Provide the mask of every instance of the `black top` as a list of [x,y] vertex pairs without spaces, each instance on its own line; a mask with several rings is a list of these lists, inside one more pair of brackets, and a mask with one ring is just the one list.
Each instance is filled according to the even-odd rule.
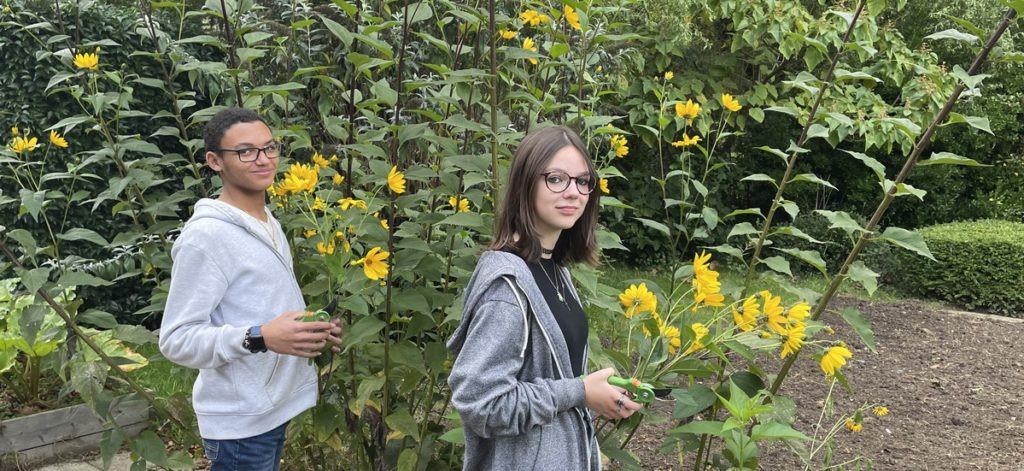
[[[568,285],[570,281],[563,275],[559,266],[549,259],[542,259],[537,263],[529,263],[532,274],[559,326],[568,347],[573,377],[580,377],[584,371],[584,357],[588,336],[588,326],[585,314],[580,304],[572,294]],[[562,299],[558,298],[561,293]]]

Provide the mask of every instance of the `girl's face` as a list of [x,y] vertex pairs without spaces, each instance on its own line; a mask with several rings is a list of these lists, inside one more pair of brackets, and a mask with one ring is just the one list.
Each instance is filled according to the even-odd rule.
[[597,183],[591,174],[585,158],[575,147],[566,145],[554,154],[541,174],[537,175],[534,192],[533,208],[536,215],[536,227],[541,244],[544,248],[553,249],[562,230],[571,229],[583,214],[590,196],[588,192],[593,190]]

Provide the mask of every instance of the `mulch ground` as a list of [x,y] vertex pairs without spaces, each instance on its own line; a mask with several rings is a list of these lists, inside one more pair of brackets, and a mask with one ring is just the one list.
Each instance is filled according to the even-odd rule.
[[[836,306],[853,305],[871,322],[879,353],[871,353],[838,315],[823,318],[836,330],[835,336],[847,342],[855,356],[843,369],[854,392],[850,393],[838,385],[833,394],[835,414],[844,414],[864,404],[883,404],[892,412],[883,418],[868,414],[859,433],[841,428],[833,444],[832,465],[847,462],[846,468],[831,468],[818,459],[808,469],[945,470],[993,470],[1024,471],[1024,353],[1024,320],[932,308],[908,302],[895,304],[842,300]],[[799,414],[794,427],[812,437],[829,387],[817,363],[808,357],[798,360],[780,391],[796,401]],[[691,470],[693,462],[679,463],[676,457],[658,454],[664,432],[675,424],[643,425],[628,447],[639,456],[646,470]],[[789,448],[779,444],[761,449],[761,470],[804,470],[804,465]],[[672,403],[657,403],[664,414],[671,414]],[[838,417],[822,425],[829,428]],[[767,366],[766,371],[777,371],[778,367]]]

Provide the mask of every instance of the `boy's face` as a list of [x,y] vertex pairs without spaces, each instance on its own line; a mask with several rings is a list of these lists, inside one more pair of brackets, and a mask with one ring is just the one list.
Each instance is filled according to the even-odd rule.
[[265,152],[259,152],[255,161],[242,163],[238,153],[231,151],[249,148],[262,148],[275,144],[271,131],[262,121],[236,123],[228,128],[221,140],[220,146],[221,152],[207,151],[206,156],[207,162],[213,170],[219,173],[225,187],[249,193],[262,193],[273,184],[276,176],[278,160],[269,158]]

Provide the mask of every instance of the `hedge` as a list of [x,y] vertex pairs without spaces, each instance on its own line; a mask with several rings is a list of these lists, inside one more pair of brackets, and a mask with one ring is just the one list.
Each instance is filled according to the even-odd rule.
[[963,305],[970,309],[979,308],[1016,317],[1024,317],[1024,224],[1015,222],[992,220],[966,221],[927,227],[919,231],[937,261],[926,260],[907,252],[899,255],[903,274],[899,283],[913,292]]

